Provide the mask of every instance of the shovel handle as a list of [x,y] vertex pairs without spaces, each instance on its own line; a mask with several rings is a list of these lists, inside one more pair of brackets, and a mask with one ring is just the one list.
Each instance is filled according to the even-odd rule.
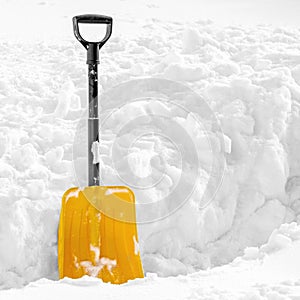
[[[89,48],[89,45],[96,45],[99,50],[104,45],[111,35],[112,31],[112,25],[113,21],[111,17],[102,15],[90,14],[86,14],[84,15],[80,15],[73,17],[73,26],[74,34],[75,36],[82,45],[87,49]],[[85,40],[81,35],[79,29],[79,23],[92,24],[105,24],[107,25],[106,29],[106,33],[104,37],[101,41],[97,42],[90,42]]]

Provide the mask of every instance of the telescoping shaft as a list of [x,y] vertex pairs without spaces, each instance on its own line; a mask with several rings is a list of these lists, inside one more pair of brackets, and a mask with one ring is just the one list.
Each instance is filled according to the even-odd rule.
[[[91,15],[87,14],[74,17],[73,20],[74,33],[76,37],[87,50],[88,77],[89,95],[89,105],[88,128],[88,185],[93,186],[100,185],[100,167],[99,162],[93,162],[94,158],[94,155],[92,151],[94,143],[99,143],[99,125],[98,100],[98,75],[99,55],[99,51],[109,38],[112,32],[112,18],[107,16],[99,15]],[[89,42],[82,38],[79,29],[79,23],[106,24],[106,33],[104,38],[98,42]]]

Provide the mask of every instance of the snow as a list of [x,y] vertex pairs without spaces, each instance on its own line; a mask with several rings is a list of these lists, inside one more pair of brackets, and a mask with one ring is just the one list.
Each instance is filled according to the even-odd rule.
[[[280,0],[269,15],[271,1],[259,6],[257,1],[247,2],[230,0],[226,5],[214,0],[210,4],[204,3],[206,19],[210,14],[214,22],[199,20],[202,15],[201,5],[185,5],[187,20],[182,16],[182,6],[173,3],[174,13],[161,17],[170,3],[136,1],[130,6],[127,1],[115,1],[111,4],[103,3],[101,14],[113,14],[115,22],[112,37],[101,51],[100,81],[101,97],[101,139],[95,150],[96,161],[100,163],[103,184],[129,186],[136,195],[139,243],[134,246],[141,254],[146,277],[121,286],[113,286],[92,278],[57,280],[57,228],[62,195],[71,186],[86,186],[86,130],[87,104],[85,50],[74,38],[71,29],[71,16],[99,6],[96,2],[67,4],[52,0],[40,1],[31,0],[25,3],[1,1],[0,28],[11,28],[6,32],[1,32],[0,105],[0,202],[0,285],[1,289],[22,288],[0,291],[0,299],[64,298],[71,294],[73,298],[100,296],[115,299],[139,298],[166,299],[295,299],[300,295],[299,285],[300,217],[300,138],[300,53],[299,49],[300,31],[292,26],[298,26],[297,3],[291,0],[293,13],[287,14],[289,5]],[[236,21],[244,19],[246,25],[250,17],[244,17],[256,4],[261,9],[255,20],[277,21],[276,25],[233,26]],[[234,21],[223,19],[233,6],[237,13]],[[34,12],[31,23],[26,12]],[[225,15],[218,21],[221,6]],[[11,14],[17,22],[12,25]],[[291,28],[279,27],[287,23]],[[99,261],[99,266],[108,263]]]
[[[207,270],[200,271],[192,274],[161,278],[153,273],[148,273],[144,279],[138,279],[119,286],[104,283],[98,279],[86,276],[76,280],[67,278],[57,281],[42,279],[31,283],[23,289],[11,289],[0,292],[1,299],[23,299],[40,299],[42,294],[43,299],[63,299],[70,297],[77,299],[98,297],[100,292],[101,297],[112,299],[182,299],[243,299],[248,300],[255,299],[259,300],[290,299],[298,299],[300,291],[300,260],[298,254],[300,250],[300,227],[295,223],[283,225],[273,232],[272,236],[267,243],[259,247],[246,248],[243,256],[237,258],[230,264]],[[170,261],[166,266],[170,269],[179,262]],[[274,248],[274,240],[281,240],[280,245]]]
[[100,162],[100,143],[97,141],[96,141],[92,143],[91,151],[93,155],[93,164],[96,164]]
[[117,188],[111,189],[108,188],[105,192],[105,195],[111,195],[115,193],[128,193],[128,189]]
[[[85,270],[85,273],[92,277],[97,277],[99,273],[103,268],[105,265],[110,273],[111,269],[116,266],[116,260],[111,260],[107,258],[103,257],[100,258],[100,249],[97,247],[92,246],[94,245],[90,245],[90,250],[95,253],[94,254],[95,260],[95,265],[94,263],[93,265],[91,261],[81,261],[80,264]],[[78,262],[78,258],[76,257],[75,256],[76,266],[77,268]]]

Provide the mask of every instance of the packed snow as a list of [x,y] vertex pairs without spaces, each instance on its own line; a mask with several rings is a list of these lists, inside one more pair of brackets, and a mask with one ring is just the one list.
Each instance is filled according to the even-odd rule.
[[[140,252],[146,277],[121,286],[113,286],[92,278],[57,280],[57,228],[62,195],[69,187],[86,185],[86,144],[87,72],[85,50],[71,34],[59,41],[47,41],[41,38],[29,41],[16,41],[3,34],[0,50],[0,184],[0,285],[2,289],[26,287],[20,290],[0,291],[0,299],[38,299],[42,293],[44,299],[62,298],[71,293],[73,298],[104,295],[113,299],[141,298],[162,299],[298,299],[300,295],[300,230],[298,226],[300,215],[300,29],[259,25],[251,27],[233,26],[220,26],[213,22],[192,20],[188,22],[150,18],[132,19],[116,12],[116,30],[101,51],[100,77],[101,101],[101,140],[94,148],[95,162],[100,162],[102,182],[107,185],[129,185],[136,195],[139,238],[136,250]],[[49,16],[53,16],[59,6],[55,1],[32,2],[40,11],[49,8]],[[131,36],[123,34],[122,29],[136,27]],[[153,2],[146,11],[155,11],[159,4]],[[8,12],[14,4],[2,1]],[[61,23],[72,22],[68,15],[67,21],[61,17]],[[17,36],[24,31],[11,30]],[[121,8],[129,3],[120,0]],[[76,13],[85,13],[76,6]],[[31,26],[24,23],[24,30]]]
[[175,277],[159,278],[155,273],[148,273],[144,279],[138,279],[119,286],[104,283],[98,279],[86,276],[76,280],[65,278],[59,281],[53,281],[45,278],[31,283],[23,289],[11,289],[0,292],[1,299],[24,300],[47,299],[64,299],[69,296],[73,299],[94,298],[100,297],[104,299],[177,299],[183,300],[188,299],[222,299],[264,300],[299,299],[300,289],[300,261],[299,257],[300,245],[300,227],[295,223],[283,225],[273,232],[267,243],[259,247],[252,247],[246,248],[243,255],[227,265],[186,275],[180,275]]

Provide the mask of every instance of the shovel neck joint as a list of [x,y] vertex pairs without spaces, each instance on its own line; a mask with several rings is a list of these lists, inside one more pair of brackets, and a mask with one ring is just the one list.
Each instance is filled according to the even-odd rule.
[[89,43],[87,47],[87,64],[89,65],[98,64],[100,63],[99,56],[99,43]]

